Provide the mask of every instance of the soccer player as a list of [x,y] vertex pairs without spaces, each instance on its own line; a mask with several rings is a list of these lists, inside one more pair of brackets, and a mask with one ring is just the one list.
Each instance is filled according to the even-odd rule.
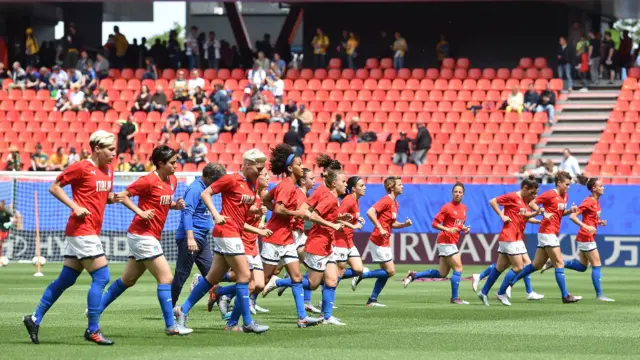
[[464,184],[458,182],[453,186],[452,193],[452,201],[442,206],[432,223],[432,227],[440,231],[437,238],[437,247],[440,260],[440,264],[439,269],[433,269],[420,272],[409,271],[403,282],[405,288],[412,282],[417,279],[424,278],[446,278],[451,268],[454,270],[453,274],[450,280],[452,294],[450,300],[451,304],[468,305],[469,303],[459,298],[458,290],[460,281],[462,274],[462,265],[457,243],[459,239],[460,232],[469,233],[470,227],[465,225],[468,208],[462,202],[465,190]]
[[[542,268],[549,259],[555,269],[555,275],[556,281],[561,292],[563,303],[574,303],[579,301],[581,297],[572,295],[567,291],[564,269],[564,262],[560,248],[558,236],[562,217],[574,213],[578,213],[578,207],[574,205],[568,208],[568,190],[571,183],[571,176],[568,172],[560,171],[555,177],[556,188],[547,191],[540,195],[530,202],[530,207],[535,211],[540,212],[544,212],[544,217],[541,222],[538,235],[538,247],[533,262],[525,267],[515,276],[511,282],[512,285],[525,276],[530,274]],[[538,207],[540,203],[542,207]]]
[[205,166],[200,177],[195,179],[186,190],[184,194],[185,207],[181,213],[180,223],[176,235],[178,250],[175,273],[171,288],[173,307],[177,303],[182,287],[189,276],[194,263],[198,268],[202,276],[206,276],[211,267],[213,257],[207,236],[213,227],[211,215],[200,197],[201,193],[214,182],[227,173],[222,165],[211,163]]
[[[519,191],[508,193],[494,198],[489,201],[491,207],[504,223],[499,238],[498,259],[495,267],[490,267],[490,272],[486,282],[481,291],[477,293],[478,297],[482,300],[485,305],[489,306],[487,295],[493,285],[497,280],[503,271],[511,265],[513,272],[508,273],[509,280],[504,281],[498,293],[498,298],[506,307],[511,305],[505,293],[509,284],[509,282],[516,273],[521,271],[524,265],[524,256],[527,252],[523,239],[523,229],[528,219],[541,213],[538,211],[531,212],[526,200],[531,199],[537,192],[538,188],[538,184],[534,176],[530,176],[521,182]],[[501,205],[504,209],[499,209]]]
[[[185,208],[185,200],[172,201],[173,195],[177,186],[177,180],[174,174],[177,155],[175,150],[165,145],[160,145],[153,150],[151,160],[156,170],[136,180],[117,196],[122,199],[123,204],[135,214],[127,233],[127,237],[130,253],[123,275],[109,286],[102,298],[101,307],[101,313],[114,301],[128,289],[133,286],[147,269],[157,281],[157,296],[162,312],[165,324],[165,333],[170,336],[190,334],[192,330],[175,323],[172,312],[171,284],[173,280],[171,269],[164,255],[160,242],[163,229],[170,209],[181,210]],[[130,198],[135,196],[139,198],[138,205],[134,204]]]
[[[576,237],[577,245],[580,251],[579,258],[569,261],[564,264],[565,268],[574,270],[580,272],[585,272],[590,263],[592,267],[592,281],[596,294],[596,300],[607,302],[611,302],[616,301],[603,295],[601,284],[601,262],[600,257],[594,237],[597,231],[597,226],[606,226],[607,220],[601,220],[601,209],[599,201],[604,192],[604,187],[601,181],[597,178],[589,178],[580,174],[577,177],[579,183],[586,186],[589,191],[591,191],[591,195],[585,198],[578,208],[578,212],[571,213],[570,218],[580,228]],[[541,272],[553,266],[552,262],[548,260]],[[582,214],[582,222],[578,218],[578,214]]]
[[[174,309],[174,314],[180,324],[184,325],[189,312],[196,303],[215,285],[221,281],[230,268],[236,275],[236,288],[234,310],[225,328],[228,331],[243,331],[249,333],[262,333],[269,330],[268,326],[261,325],[254,321],[251,316],[249,295],[250,293],[249,284],[251,276],[250,266],[245,255],[245,248],[242,241],[243,232],[248,231],[255,232],[262,236],[272,235],[270,231],[258,229],[245,223],[249,210],[255,201],[256,193],[255,184],[265,166],[266,156],[260,151],[256,149],[250,149],[243,154],[243,164],[239,173],[225,175],[213,183],[201,193],[201,198],[212,216],[215,225],[213,229],[214,251],[214,259],[212,267],[206,276],[201,278],[183,305],[177,305]],[[219,193],[222,198],[222,209],[219,213],[213,205],[212,196]],[[238,326],[240,315],[243,319],[243,327]]]
[[[48,191],[57,199],[72,210],[65,231],[65,243],[63,267],[58,277],[46,289],[34,313],[23,317],[23,322],[33,343],[39,344],[38,332],[43,317],[65,290],[73,285],[81,273],[85,269],[90,273],[92,280],[87,298],[88,312],[88,327],[84,335],[86,340],[102,345],[112,345],[114,342],[103,335],[99,327],[100,303],[103,291],[110,279],[106,258],[99,235],[101,230],[105,204],[119,201],[112,192],[113,180],[113,171],[110,165],[115,155],[115,136],[111,133],[100,130],[90,135],[90,145],[92,153],[89,159],[77,162],[68,167],[59,175]],[[72,199],[68,197],[62,188],[67,185],[71,185]]]
[[[272,173],[277,176],[284,175],[284,179],[263,198],[263,203],[273,214],[267,223],[266,228],[273,231],[273,235],[263,240],[261,255],[264,267],[265,282],[269,283],[279,263],[283,262],[292,282],[292,291],[296,307],[297,317],[297,327],[304,328],[320,324],[323,319],[309,317],[306,313],[304,303],[304,292],[297,251],[292,232],[294,227],[296,217],[305,217],[305,212],[297,208],[297,193],[296,185],[304,175],[301,158],[295,154],[290,145],[280,144],[271,150],[270,162]],[[264,290],[263,296],[267,295]]]
[[365,220],[360,216],[359,199],[365,195],[366,191],[366,186],[363,180],[358,176],[352,176],[347,181],[346,194],[342,200],[339,210],[339,214],[350,214],[351,220],[346,223],[342,231],[335,232],[335,246],[334,251],[339,271],[339,280],[352,278],[361,275],[363,270],[363,264],[358,250],[353,243],[353,232],[362,228]]
[[397,215],[399,210],[399,206],[397,202],[397,197],[403,193],[403,185],[400,177],[389,177],[384,180],[384,185],[387,195],[382,198],[367,211],[367,215],[375,227],[373,232],[370,237],[370,241],[368,247],[371,252],[373,261],[380,264],[380,269],[363,273],[361,276],[357,276],[352,279],[352,288],[354,292],[361,279],[373,278],[377,279],[374,286],[373,291],[366,304],[369,307],[382,307],[387,306],[378,302],[378,297],[386,284],[389,278],[395,274],[395,265],[393,261],[393,251],[390,246],[391,229],[399,229],[408,227],[412,225],[411,220],[407,217],[403,223],[397,222]]
[[0,199],[0,256],[2,256],[2,248],[4,242],[8,237],[10,230],[14,223],[13,215],[10,210],[5,207],[5,201]]

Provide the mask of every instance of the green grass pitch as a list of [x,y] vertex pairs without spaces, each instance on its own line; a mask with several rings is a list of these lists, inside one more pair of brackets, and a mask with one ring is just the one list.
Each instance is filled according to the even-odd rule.
[[[258,303],[272,312],[258,315],[254,319],[271,326],[269,333],[259,335],[223,332],[224,324],[217,313],[206,313],[206,301],[202,301],[191,311],[189,325],[195,333],[184,337],[167,337],[156,297],[156,283],[148,273],[105,311],[100,322],[104,333],[117,343],[111,347],[101,347],[84,341],[86,295],[90,278],[86,273],[54,305],[42,323],[39,346],[30,343],[20,317],[33,311],[46,285],[57,276],[62,264],[46,264],[43,278],[33,278],[33,266],[11,264],[0,271],[0,356],[4,359],[33,359],[37,357],[52,359],[214,359],[218,356],[234,359],[252,358],[263,359],[378,359],[383,358],[406,359],[480,359],[624,359],[640,357],[640,269],[603,268],[603,285],[605,294],[617,300],[614,304],[595,302],[589,269],[586,273],[567,272],[568,287],[573,294],[585,296],[578,304],[563,305],[552,272],[532,275],[534,290],[547,296],[543,301],[526,302],[522,285],[515,288],[511,307],[503,307],[492,294],[490,307],[483,306],[472,291],[469,281],[461,282],[460,296],[472,303],[467,306],[450,305],[448,301],[450,288],[448,282],[416,282],[404,290],[400,281],[410,266],[398,266],[398,274],[389,281],[380,298],[387,308],[366,308],[364,304],[373,286],[373,280],[364,280],[355,293],[350,290],[350,281],[341,284],[337,295],[335,315],[348,324],[344,327],[325,326],[303,329],[296,328],[294,306],[290,291],[280,298],[274,293]],[[115,280],[123,271],[123,264],[111,264],[111,280]],[[463,275],[478,271],[480,267],[466,267]],[[189,295],[187,283],[180,300]],[[314,302],[320,301],[320,292],[315,292]]]

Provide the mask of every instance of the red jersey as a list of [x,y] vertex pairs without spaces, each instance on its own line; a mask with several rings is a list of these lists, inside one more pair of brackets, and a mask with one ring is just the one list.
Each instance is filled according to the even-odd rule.
[[[257,256],[258,254],[258,245],[257,247],[258,234],[252,233],[253,232],[244,231],[242,234],[242,240],[244,247],[246,255]],[[252,214],[248,212],[246,217],[245,223],[254,227],[259,228],[262,218],[262,213]],[[259,210],[262,205],[262,201],[260,197],[256,197],[254,204]]]
[[543,218],[540,226],[539,233],[544,234],[552,234],[559,235],[561,220],[564,215],[564,211],[567,209],[568,195],[566,192],[564,196],[560,196],[556,190],[552,189],[545,192],[536,198],[536,203],[542,205],[544,208],[546,213],[551,213],[554,215],[548,220]]
[[213,237],[220,238],[242,238],[244,224],[248,214],[249,209],[254,203],[256,199],[255,190],[241,174],[225,175],[210,185],[215,195],[220,193],[222,198],[222,205],[220,215],[228,217],[226,221],[223,225],[215,225],[212,233]]
[[[292,229],[293,231],[295,219],[289,216],[284,216],[273,213],[265,227],[274,233],[269,237],[262,240],[264,242],[276,245],[286,245],[293,244]],[[283,204],[287,210],[294,211],[298,209],[297,204],[297,190],[296,186],[290,178],[285,178],[275,187],[269,191],[269,193],[273,200],[274,206],[279,203]]]
[[79,206],[87,209],[91,213],[83,218],[76,217],[72,211],[66,226],[65,235],[72,237],[78,236],[99,235],[102,227],[105,206],[112,188],[114,175],[111,166],[107,165],[104,169],[100,169],[94,164],[92,160],[84,160],[75,163],[66,168],[55,180],[59,182],[61,187],[71,184],[73,201]]
[[442,224],[445,227],[458,229],[458,233],[454,234],[442,231],[438,234],[437,241],[438,244],[457,244],[459,237],[459,233],[462,229],[466,220],[467,208],[465,204],[451,202],[442,206],[439,212],[434,219],[432,225]]
[[177,178],[171,174],[165,182],[161,180],[155,171],[139,178],[126,188],[131,196],[139,196],[138,207],[143,211],[154,210],[154,217],[150,220],[145,220],[136,214],[127,232],[134,234],[144,236],[151,236],[158,240],[161,240],[161,234],[163,229],[171,206],[173,195],[177,186]]
[[[296,190],[296,205],[298,210],[307,199],[307,194],[306,194],[304,189],[300,187],[299,186]],[[293,221],[294,221],[294,230],[303,231],[305,226],[305,222],[304,218],[300,218],[296,217]]]
[[[331,254],[335,231],[331,228],[314,223],[307,235],[307,239],[305,247],[305,251],[311,254],[322,256],[327,256]],[[307,204],[325,220],[330,222],[335,223],[339,214],[339,206],[337,197],[326,190],[321,192],[319,187],[307,201]]]
[[[357,200],[355,199],[355,195],[350,194],[345,197],[342,201],[339,208],[339,214],[351,214],[354,218],[349,222],[355,226],[358,222],[358,218],[360,215],[359,205]],[[345,226],[342,231],[335,233],[335,246],[342,248],[350,248],[354,246],[353,241],[353,234],[354,230]]]
[[379,224],[389,233],[385,236],[381,235],[379,230],[376,226],[369,239],[377,246],[390,247],[390,241],[392,225],[396,221],[399,208],[397,201],[391,198],[390,195],[386,195],[373,205],[376,212]]
[[[591,226],[597,229],[600,219],[601,212],[601,208],[599,202],[590,196],[585,198],[579,207],[579,211],[582,215],[582,222],[587,225]],[[594,236],[596,234],[591,234],[587,231],[581,227],[580,228],[575,239],[579,242],[591,242],[595,241]]]
[[503,227],[499,236],[499,241],[504,242],[514,242],[523,240],[523,231],[526,225],[526,219],[524,218],[524,214],[529,211],[529,206],[521,196],[516,192],[505,194],[496,198],[498,204],[503,207],[503,212],[505,216],[512,220],[511,221],[503,224]]

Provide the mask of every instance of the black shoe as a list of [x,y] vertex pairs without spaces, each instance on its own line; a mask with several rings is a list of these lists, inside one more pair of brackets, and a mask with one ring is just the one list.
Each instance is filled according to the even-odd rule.
[[577,303],[580,299],[573,296],[574,295],[569,294],[565,297],[563,297],[562,302],[566,304],[569,303]]
[[32,315],[27,315],[23,317],[23,323],[25,326],[29,334],[29,336],[31,340],[34,344],[39,344],[39,340],[38,336],[39,326],[33,320]]
[[84,334],[85,340],[96,343],[96,344],[101,345],[112,345],[115,343],[111,339],[105,338],[100,329],[92,333],[87,329]]
[[212,311],[214,305],[216,304],[218,300],[218,296],[217,291],[218,287],[219,286],[215,285],[209,290],[209,297],[207,307],[208,312]]

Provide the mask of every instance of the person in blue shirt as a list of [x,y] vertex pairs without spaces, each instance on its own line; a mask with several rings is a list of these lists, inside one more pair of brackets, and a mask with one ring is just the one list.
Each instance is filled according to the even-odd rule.
[[213,259],[207,235],[213,228],[212,216],[200,198],[201,192],[226,173],[225,169],[221,164],[209,163],[203,169],[202,176],[195,179],[188,187],[184,195],[186,206],[181,212],[181,221],[176,233],[176,241],[178,248],[178,254],[172,288],[172,297],[173,307],[176,304],[183,286],[190,275],[194,262],[202,276],[206,276],[212,264]]

